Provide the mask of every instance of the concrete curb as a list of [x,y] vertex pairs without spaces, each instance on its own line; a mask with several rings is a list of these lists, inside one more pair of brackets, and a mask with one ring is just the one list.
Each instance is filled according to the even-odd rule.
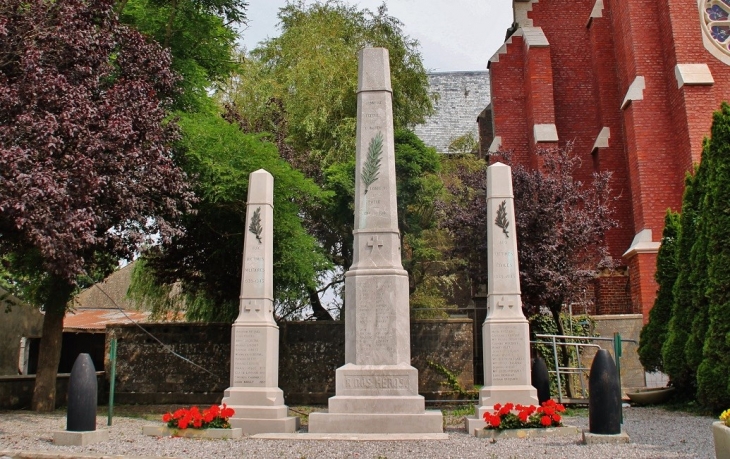
[[257,439],[280,440],[309,440],[332,441],[403,441],[426,440],[446,440],[450,438],[447,433],[392,433],[388,434],[372,433],[267,433],[253,435],[249,438]]
[[[20,451],[7,450],[3,451],[0,451],[0,459],[87,459],[160,459],[160,456],[134,456],[112,455],[105,455],[70,452],[27,451]],[[173,457],[168,457],[164,459],[177,459]]]

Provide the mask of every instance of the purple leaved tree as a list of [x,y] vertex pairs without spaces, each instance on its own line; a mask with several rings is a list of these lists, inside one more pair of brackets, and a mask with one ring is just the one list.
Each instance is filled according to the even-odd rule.
[[182,172],[175,163],[170,146],[176,135],[175,126],[165,122],[166,110],[176,79],[170,69],[170,55],[135,31],[117,23],[112,0],[67,0],[55,2],[43,0],[3,0],[0,4],[0,255],[36,260],[41,285],[36,299],[46,312],[32,407],[41,412],[54,409],[56,372],[60,357],[63,318],[78,276],[87,273],[98,254],[129,259],[141,244],[153,234],[165,242],[178,231],[175,223],[192,198]]
[[[542,164],[540,169],[532,170],[519,165],[513,167],[513,178],[515,217],[523,305],[528,316],[537,312],[542,307],[548,308],[561,334],[565,334],[559,318],[563,305],[576,300],[592,281],[601,267],[609,267],[613,265],[604,242],[604,233],[618,225],[612,217],[614,200],[609,186],[611,175],[608,171],[593,174],[591,183],[584,183],[574,178],[581,164],[580,159],[573,152],[572,143],[560,148],[542,149],[538,151]],[[455,170],[456,179],[448,187],[454,199],[447,203],[440,203],[439,208],[443,214],[442,225],[454,236],[453,255],[466,260],[472,282],[479,284],[487,282],[486,237],[488,219],[486,208],[486,173],[484,168],[462,167]],[[501,154],[508,163],[510,154]]]

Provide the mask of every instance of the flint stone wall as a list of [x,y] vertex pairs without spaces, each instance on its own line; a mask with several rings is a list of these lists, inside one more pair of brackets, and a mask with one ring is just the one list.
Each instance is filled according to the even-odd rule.
[[436,72],[428,74],[430,92],[436,99],[434,103],[435,113],[426,119],[425,123],[415,126],[414,132],[429,146],[436,148],[439,153],[448,153],[448,147],[454,139],[470,132],[474,135],[474,139],[479,139],[477,119],[480,114],[490,102],[490,83],[488,71],[463,71],[459,72]]
[[[117,356],[115,402],[122,404],[199,404],[218,403],[229,386],[231,324],[216,324],[175,323],[171,324],[144,324],[145,329],[174,351],[214,374],[209,373],[171,354],[159,343],[134,325],[116,325],[107,327],[107,356],[110,338],[117,337]],[[335,370],[344,364],[344,350],[345,334],[344,322],[290,322],[280,324],[279,375],[279,386],[284,392],[287,404],[325,404],[328,398],[335,395]],[[444,320],[415,320],[411,322],[411,363],[419,372],[419,393],[429,399],[450,399],[457,396],[443,384],[445,377],[427,364],[429,360],[457,374],[462,388],[473,389],[473,328],[471,319],[448,319]],[[108,359],[105,365],[108,375],[109,365]]]
[[[0,375],[0,410],[5,410],[30,409],[35,382],[36,375]],[[58,408],[67,405],[68,385],[70,377],[70,373],[58,373],[56,380],[56,391],[55,406]],[[108,384],[105,378],[104,372],[96,372],[97,380],[97,401],[100,406],[108,402]]]

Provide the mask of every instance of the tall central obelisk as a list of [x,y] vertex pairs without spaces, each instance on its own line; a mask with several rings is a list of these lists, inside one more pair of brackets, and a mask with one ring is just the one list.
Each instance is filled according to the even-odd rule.
[[410,363],[410,328],[407,272],[402,268],[397,212],[392,97],[388,50],[381,48],[365,48],[359,53],[355,210],[353,264],[345,276],[345,316],[346,332],[345,365],[336,370],[336,395],[329,399],[328,413],[312,413],[309,418],[309,433],[442,433],[442,413],[435,411],[425,411],[425,399],[418,394],[418,372]]

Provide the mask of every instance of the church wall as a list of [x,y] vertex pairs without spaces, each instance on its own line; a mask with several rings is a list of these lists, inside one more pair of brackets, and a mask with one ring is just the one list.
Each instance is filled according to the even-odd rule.
[[[546,101],[551,100],[560,146],[574,140],[574,151],[584,160],[578,178],[588,182],[593,171],[612,171],[612,187],[618,197],[615,216],[621,225],[606,236],[612,256],[627,266],[630,279],[614,276],[598,281],[596,289],[597,309],[648,314],[656,294],[655,257],[661,236],[666,209],[680,210],[685,175],[700,158],[702,139],[709,135],[712,115],[723,100],[730,100],[730,57],[720,59],[705,49],[697,1],[639,2],[628,0],[530,0],[513,3],[521,26],[504,49],[490,60],[495,136],[500,137],[503,148],[515,150],[515,161],[534,165],[535,146],[532,126],[545,111]],[[677,69],[687,72],[685,64],[706,64],[714,81],[678,83]],[[539,26],[549,45],[535,48],[524,45],[525,37]],[[551,69],[547,70],[534,67],[544,53],[549,53]],[[630,296],[614,287],[621,285],[630,285]],[[651,237],[642,239],[634,236],[651,229]]]

